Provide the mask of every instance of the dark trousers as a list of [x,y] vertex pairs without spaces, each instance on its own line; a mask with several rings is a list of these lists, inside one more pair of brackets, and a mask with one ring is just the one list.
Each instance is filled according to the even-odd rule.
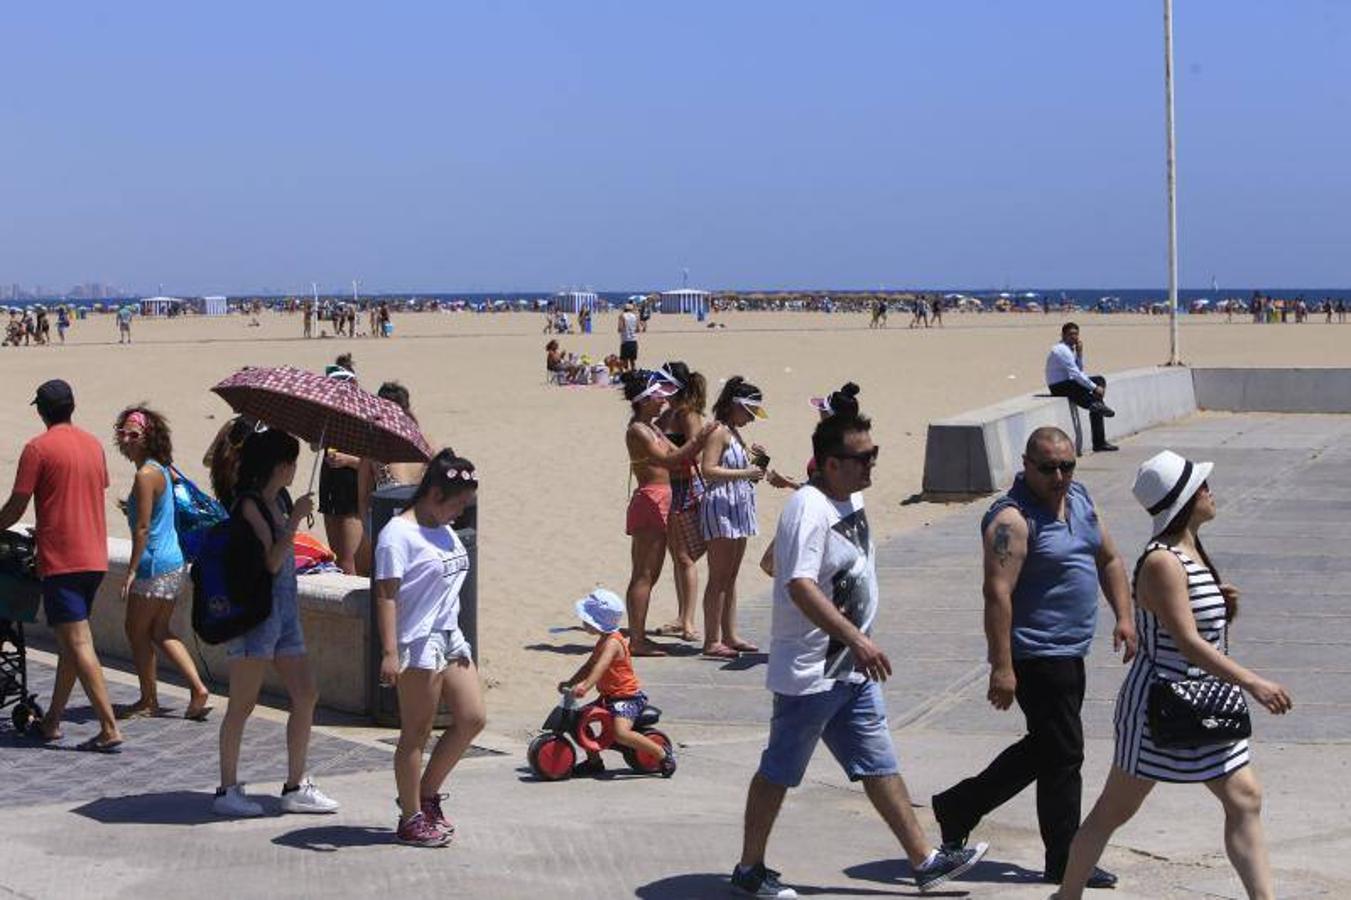
[[1082,783],[1083,735],[1080,713],[1085,691],[1085,666],[1083,657],[1043,657],[1015,660],[1016,699],[1026,718],[1027,734],[996,757],[980,774],[962,781],[934,798],[935,812],[942,806],[945,840],[973,829],[979,820],[1036,782],[1038,820],[1045,851],[1045,871],[1059,877],[1066,866],[1070,845],[1080,823]]
[[[1088,409],[1099,399],[1092,391],[1072,380],[1067,380],[1048,386],[1049,393],[1055,396],[1067,397],[1078,406]],[[1090,423],[1093,447],[1096,449],[1106,443],[1103,415],[1090,411]],[[1105,389],[1107,382],[1102,375],[1089,376],[1092,382]]]

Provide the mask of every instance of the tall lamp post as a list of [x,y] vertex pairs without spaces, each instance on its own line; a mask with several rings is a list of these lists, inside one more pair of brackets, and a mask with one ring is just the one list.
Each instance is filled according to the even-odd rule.
[[1166,166],[1168,233],[1168,274],[1170,329],[1170,349],[1168,366],[1182,365],[1179,349],[1176,187],[1176,159],[1174,114],[1172,0],[1164,0],[1164,31],[1166,110]]

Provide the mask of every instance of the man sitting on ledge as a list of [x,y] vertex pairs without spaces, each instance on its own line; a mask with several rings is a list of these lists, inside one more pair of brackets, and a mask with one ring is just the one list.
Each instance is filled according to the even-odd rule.
[[1116,413],[1104,403],[1106,379],[1101,375],[1088,376],[1083,370],[1083,345],[1080,339],[1078,325],[1072,321],[1062,325],[1061,341],[1054,345],[1047,358],[1045,370],[1046,382],[1051,395],[1068,397],[1076,405],[1089,410],[1092,439],[1092,448],[1095,452],[1114,451],[1119,449],[1105,439],[1104,417],[1112,417]]

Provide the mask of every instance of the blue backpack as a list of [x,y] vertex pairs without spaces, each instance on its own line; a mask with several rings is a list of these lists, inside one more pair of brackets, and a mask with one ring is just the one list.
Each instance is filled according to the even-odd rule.
[[239,501],[246,497],[252,498],[270,528],[274,524],[266,503],[256,494],[246,493],[236,500],[234,514],[202,530],[191,572],[193,590],[192,627],[201,639],[208,644],[219,644],[244,634],[268,618],[272,610],[272,574],[268,571],[263,547],[253,529],[239,512]]
[[177,468],[171,466],[175,527],[185,563],[190,564],[196,560],[208,532],[212,527],[228,520],[229,512],[220,502],[203,491]]

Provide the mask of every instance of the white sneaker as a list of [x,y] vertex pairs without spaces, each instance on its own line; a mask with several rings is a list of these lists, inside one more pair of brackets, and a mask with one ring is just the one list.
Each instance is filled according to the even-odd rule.
[[294,791],[283,792],[280,803],[281,811],[285,813],[314,814],[335,813],[341,805],[320,791],[310,778],[306,777]]
[[245,785],[241,782],[217,791],[213,801],[213,813],[219,816],[236,818],[257,817],[264,815],[264,809],[261,804],[248,798],[244,790]]

